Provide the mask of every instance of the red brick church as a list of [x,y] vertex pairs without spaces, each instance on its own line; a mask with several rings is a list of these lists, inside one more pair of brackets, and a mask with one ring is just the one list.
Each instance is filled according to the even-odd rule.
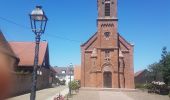
[[118,32],[118,28],[117,7],[117,0],[98,0],[98,10],[97,27],[97,31],[88,41],[81,45],[81,55],[82,59],[81,68],[81,86],[84,87],[107,88],[134,88],[134,78],[133,57],[133,50],[134,46],[125,40]]

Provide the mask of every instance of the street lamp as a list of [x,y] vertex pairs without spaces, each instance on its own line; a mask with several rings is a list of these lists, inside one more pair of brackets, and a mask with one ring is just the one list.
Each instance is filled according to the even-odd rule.
[[35,49],[34,64],[32,80],[32,86],[31,91],[30,100],[35,100],[36,95],[36,91],[37,77],[38,60],[39,55],[39,51],[40,37],[45,31],[47,20],[48,22],[48,19],[45,14],[44,11],[43,11],[41,6],[36,6],[36,8],[29,14],[30,18],[32,33],[33,31],[36,36],[35,41],[36,44]]
[[69,94],[71,97],[71,77],[73,64],[71,62],[69,66],[70,68],[69,67],[70,74],[69,72],[70,76],[70,80],[69,89]]

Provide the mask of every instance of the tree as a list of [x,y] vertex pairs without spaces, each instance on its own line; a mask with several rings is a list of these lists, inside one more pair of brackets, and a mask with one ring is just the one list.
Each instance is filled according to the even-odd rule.
[[170,82],[170,52],[168,52],[166,47],[163,47],[162,52],[160,63],[161,63],[161,72],[163,76],[163,79],[166,84],[169,84]]
[[161,67],[160,63],[156,62],[148,66],[148,70],[149,70],[148,76],[152,78],[154,81],[157,81],[159,76],[160,76],[160,72],[161,74],[160,69],[160,65]]

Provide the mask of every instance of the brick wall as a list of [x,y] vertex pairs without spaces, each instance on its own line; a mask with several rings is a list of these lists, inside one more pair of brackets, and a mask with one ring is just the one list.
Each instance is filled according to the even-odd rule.
[[[13,89],[11,91],[11,95],[14,96],[22,94],[29,93],[31,91],[32,81],[32,74],[28,74],[24,75],[22,74],[18,74],[14,73],[13,76],[14,77],[13,80],[14,78],[13,82],[14,80]],[[49,86],[49,71],[51,70],[43,68],[42,69],[42,76],[39,76],[38,74],[37,81],[37,88],[38,90],[46,88],[50,87]]]

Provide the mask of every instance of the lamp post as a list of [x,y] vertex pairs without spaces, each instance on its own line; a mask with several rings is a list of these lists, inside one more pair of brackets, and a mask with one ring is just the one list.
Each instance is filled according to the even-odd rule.
[[71,77],[73,64],[71,62],[69,66],[70,68],[69,67],[70,75],[70,79],[69,90],[69,94],[71,97]]
[[30,100],[35,100],[36,96],[36,92],[37,76],[37,72],[39,56],[39,49],[40,39],[41,35],[45,32],[46,24],[48,20],[48,19],[45,14],[44,11],[43,11],[41,6],[36,6],[36,8],[29,14],[30,18],[32,32],[34,33],[36,37],[35,38],[35,50],[34,63],[32,80],[32,84],[31,91]]

